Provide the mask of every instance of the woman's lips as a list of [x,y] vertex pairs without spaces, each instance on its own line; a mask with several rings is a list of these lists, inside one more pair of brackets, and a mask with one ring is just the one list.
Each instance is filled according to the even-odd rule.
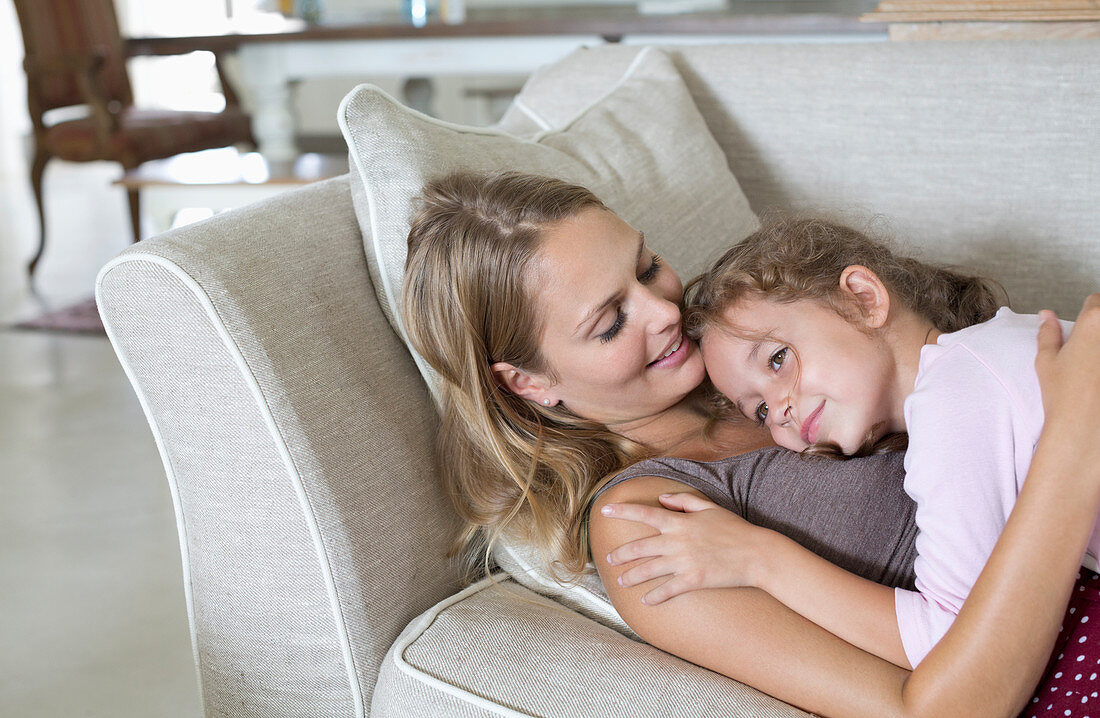
[[690,341],[681,335],[679,345],[675,351],[670,354],[647,365],[648,368],[666,368],[678,366],[685,360],[689,351]]
[[801,437],[804,442],[810,445],[815,444],[820,426],[820,422],[825,402],[823,401],[806,419],[802,424],[801,429]]

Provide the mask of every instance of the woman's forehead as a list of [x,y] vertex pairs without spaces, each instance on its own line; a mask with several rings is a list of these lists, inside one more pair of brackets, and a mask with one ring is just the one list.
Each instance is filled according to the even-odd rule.
[[644,236],[609,211],[597,208],[589,208],[574,217],[557,223],[545,229],[537,252],[530,266],[532,283],[537,290],[548,288],[568,288],[572,295],[577,296],[602,293],[607,285],[621,281],[621,275],[631,276],[644,248]]

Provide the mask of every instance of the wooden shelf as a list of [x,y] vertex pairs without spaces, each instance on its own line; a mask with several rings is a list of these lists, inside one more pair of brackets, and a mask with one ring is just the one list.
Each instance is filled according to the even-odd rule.
[[861,16],[861,20],[868,22],[893,23],[941,22],[1077,22],[1100,21],[1100,0],[964,0],[953,2],[946,0],[882,0],[874,11]]

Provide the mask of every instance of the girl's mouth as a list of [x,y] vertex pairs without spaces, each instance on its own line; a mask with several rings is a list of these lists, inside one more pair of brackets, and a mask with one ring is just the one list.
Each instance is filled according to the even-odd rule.
[[806,419],[802,424],[801,429],[801,438],[806,444],[811,445],[816,443],[820,426],[820,422],[825,402],[824,400]]
[[673,344],[668,347],[662,356],[647,365],[647,368],[665,368],[679,365],[687,355],[690,342],[685,340],[681,333]]

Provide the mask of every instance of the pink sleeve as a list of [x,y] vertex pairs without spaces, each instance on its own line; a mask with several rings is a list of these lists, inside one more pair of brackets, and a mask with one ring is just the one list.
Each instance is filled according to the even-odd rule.
[[963,346],[954,346],[942,351],[904,406],[911,444],[905,459],[907,491],[917,504],[916,520],[919,531],[916,543],[918,555],[915,566],[917,591],[895,590],[895,606],[899,630],[908,659],[915,667],[949,628],[986,562],[1006,521],[1017,496],[1017,457],[1014,425],[1018,407],[1001,379]]

